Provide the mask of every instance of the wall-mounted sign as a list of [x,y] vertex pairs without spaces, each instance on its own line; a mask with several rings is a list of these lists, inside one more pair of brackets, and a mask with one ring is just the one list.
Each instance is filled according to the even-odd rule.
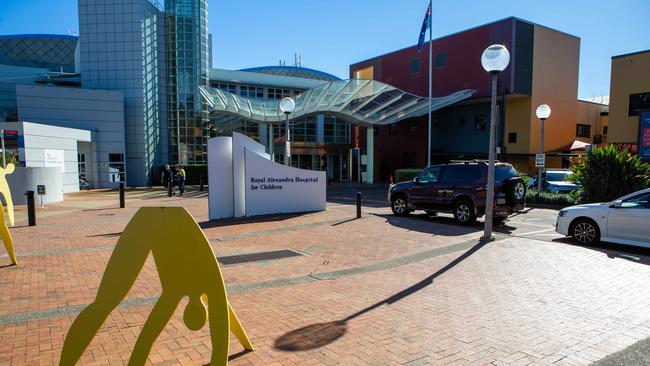
[[45,195],[46,193],[46,189],[45,185],[37,185],[37,194],[40,195]]
[[644,111],[639,114],[640,121],[639,122],[639,131],[638,152],[639,156],[644,159],[650,159],[650,110]]
[[45,167],[61,167],[62,171],[65,172],[64,150],[49,150],[45,149],[44,152],[45,163]]
[[18,131],[16,130],[3,130],[4,132],[4,138],[7,139],[16,139],[18,136]]

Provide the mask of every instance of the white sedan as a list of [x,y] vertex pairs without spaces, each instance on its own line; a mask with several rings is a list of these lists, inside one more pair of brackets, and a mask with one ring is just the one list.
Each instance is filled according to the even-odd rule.
[[558,213],[557,221],[555,230],[562,235],[569,236],[581,244],[592,244],[600,240],[608,242],[645,247],[650,248],[650,189],[644,189],[610,202],[578,205],[565,208]]

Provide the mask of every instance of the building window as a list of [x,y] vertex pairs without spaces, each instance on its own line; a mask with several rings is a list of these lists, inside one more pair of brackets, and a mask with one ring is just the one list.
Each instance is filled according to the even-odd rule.
[[256,141],[259,141],[259,127],[258,123],[251,121],[243,119],[239,119],[231,124],[231,130],[245,135]]
[[[349,123],[339,120],[333,116],[325,116],[324,125],[324,141],[330,143],[339,143],[350,144],[350,127]],[[377,133],[378,127],[373,130]]]
[[416,168],[417,164],[417,153],[415,152],[403,152],[402,157],[402,168]]
[[418,124],[416,120],[412,120],[408,121],[408,132],[412,133],[417,132],[418,126]]
[[359,70],[356,70],[354,73],[355,79],[368,80],[373,80],[374,78],[374,70],[373,66],[370,66]]
[[124,154],[118,153],[109,153],[109,182],[124,182]]
[[517,141],[517,133],[512,132],[508,134],[508,143],[516,143]]
[[487,125],[487,121],[488,119],[486,115],[477,115],[475,118],[475,130],[477,131],[481,131],[486,130]]
[[446,66],[446,52],[436,53],[436,68],[441,68],[445,66]]
[[316,116],[309,116],[292,120],[291,125],[291,140],[299,142],[316,142],[316,131],[317,127]]
[[607,135],[608,131],[608,126],[603,126],[602,130],[602,134],[605,135]]
[[79,179],[83,179],[84,181],[86,178],[86,163],[85,154],[83,153],[78,153],[78,167]]
[[602,143],[602,135],[594,135],[593,138],[593,144],[598,144]]
[[629,100],[629,116],[638,116],[640,111],[646,109],[650,109],[650,92],[631,94]]
[[582,124],[577,124],[576,129],[576,136],[579,137],[587,137],[587,138],[591,136],[590,131],[591,126],[590,125]]
[[268,91],[268,98],[271,99],[280,99],[291,96],[291,91],[286,89],[269,88]]
[[217,84],[216,87],[221,90],[229,93],[236,94],[236,86],[231,84]]
[[396,134],[396,130],[397,124],[395,123],[388,125],[388,129],[389,135],[393,135]]
[[240,94],[242,97],[249,98],[264,98],[264,90],[265,89],[256,87],[248,86],[240,86]]
[[410,61],[410,73],[412,74],[419,73],[420,71],[420,61],[419,59],[415,59]]

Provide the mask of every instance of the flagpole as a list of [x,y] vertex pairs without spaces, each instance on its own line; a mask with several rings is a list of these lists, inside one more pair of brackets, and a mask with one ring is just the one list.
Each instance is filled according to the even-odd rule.
[[432,118],[432,103],[431,99],[432,95],[432,22],[432,0],[430,0],[429,9],[430,12],[429,17],[429,70],[428,91],[429,95],[428,104],[428,137],[427,160],[427,167],[431,165],[431,152]]

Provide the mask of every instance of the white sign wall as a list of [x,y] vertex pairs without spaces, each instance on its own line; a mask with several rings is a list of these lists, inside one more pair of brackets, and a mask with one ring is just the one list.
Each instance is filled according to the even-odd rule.
[[275,213],[287,213],[326,210],[326,172],[299,169],[278,164],[246,149],[246,169],[245,203],[247,216]]
[[216,137],[208,141],[209,216],[211,220],[232,217],[325,210],[326,202],[326,173],[289,167],[271,161],[263,146],[255,141],[239,133],[233,133],[233,137]]

